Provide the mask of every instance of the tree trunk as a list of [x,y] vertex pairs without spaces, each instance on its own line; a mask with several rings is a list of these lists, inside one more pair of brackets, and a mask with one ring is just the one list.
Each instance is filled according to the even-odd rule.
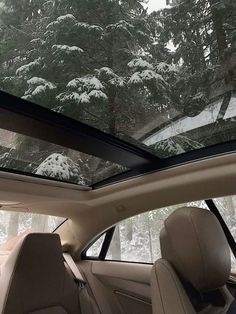
[[[113,135],[117,134],[116,133],[116,118],[115,105],[116,107],[115,100],[115,94],[114,92],[110,90],[108,96],[108,110],[109,128],[109,133]],[[107,66],[112,69],[114,64],[113,55],[113,48],[114,44],[113,42],[113,38],[110,38],[107,43]]]
[[229,215],[232,216],[236,215],[235,214],[235,210],[233,202],[232,196],[228,196],[230,197],[225,197],[225,201],[227,210]]
[[7,233],[7,240],[8,240],[16,236],[17,236],[18,232],[19,216],[21,214],[13,212],[9,214],[9,221]]
[[148,230],[149,240],[150,252],[151,262],[154,262],[153,250],[152,245],[152,239],[151,228],[149,216],[147,217],[148,219]]
[[116,135],[116,122],[115,105],[115,97],[112,95],[108,97],[109,107],[109,133],[113,135]]
[[32,220],[32,231],[35,232],[47,232],[48,230],[48,216],[39,214],[34,214]]

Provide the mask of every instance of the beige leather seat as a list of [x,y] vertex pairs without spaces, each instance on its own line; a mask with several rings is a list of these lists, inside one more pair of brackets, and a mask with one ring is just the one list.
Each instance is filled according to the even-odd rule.
[[72,314],[80,312],[78,297],[78,290],[75,283],[66,270],[64,264],[59,236],[55,234],[37,234],[32,233],[24,237],[17,245],[9,256],[7,260],[2,266],[2,270],[0,280],[0,313],[9,314],[64,314],[68,313]]
[[151,281],[153,314],[184,314],[207,313],[227,313],[233,301],[233,297],[229,292],[225,285],[229,277],[231,267],[230,250],[226,238],[218,221],[214,215],[209,211],[204,209],[191,207],[178,209],[168,217],[161,232],[160,239],[162,259],[156,261],[153,267]]

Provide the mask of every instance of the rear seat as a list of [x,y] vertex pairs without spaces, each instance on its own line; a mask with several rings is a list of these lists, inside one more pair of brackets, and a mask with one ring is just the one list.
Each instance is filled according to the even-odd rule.
[[[8,258],[1,266],[0,289],[0,313],[9,314],[23,314],[27,313],[36,314],[59,314],[74,313],[79,314],[81,312],[78,294],[78,288],[72,277],[68,273],[64,265],[60,240],[58,234],[43,234],[31,233],[22,238],[10,254]],[[6,259],[5,255],[1,260]]]

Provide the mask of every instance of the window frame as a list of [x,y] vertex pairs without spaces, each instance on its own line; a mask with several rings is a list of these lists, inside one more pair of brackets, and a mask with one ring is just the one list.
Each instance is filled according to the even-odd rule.
[[[160,171],[199,160],[213,158],[217,156],[234,153],[236,145],[236,139],[230,141],[208,146],[174,156],[164,159],[158,157],[148,151],[141,148],[100,130],[71,118],[50,110],[44,107],[15,96],[0,90],[0,123],[2,128],[6,130],[35,138],[78,151],[121,165],[130,170],[124,171],[123,173],[115,175],[96,183],[92,184],[89,188],[96,189],[118,182],[127,180],[134,177],[142,176],[145,174]],[[1,167],[0,171],[21,174],[25,176],[39,178],[33,174],[28,174]],[[42,177],[42,179],[55,181],[50,178],[46,178]],[[12,123],[12,117],[14,117],[15,124]],[[67,138],[70,138],[70,142],[68,142]]]
[[[105,260],[106,255],[110,246],[111,241],[116,227],[116,226],[117,225],[113,226],[104,232],[100,234],[91,241],[85,248],[82,252],[81,255],[81,259],[84,260],[96,260],[101,261]],[[101,238],[105,233],[105,237],[104,239],[98,256],[87,256],[87,252],[94,243]]]

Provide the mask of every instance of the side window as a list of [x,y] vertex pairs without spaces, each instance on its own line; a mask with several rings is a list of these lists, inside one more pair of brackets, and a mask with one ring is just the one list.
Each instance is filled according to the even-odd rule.
[[85,254],[86,257],[94,258],[98,258],[101,251],[102,246],[105,238],[105,233],[101,235],[87,250]]
[[161,257],[159,238],[160,232],[163,226],[164,220],[175,210],[183,206],[198,206],[206,208],[207,207],[204,201],[190,203],[167,207],[143,213],[123,221],[117,225],[108,251],[105,259],[108,260],[125,261],[145,263],[152,263],[156,260]]
[[[214,199],[214,202],[221,215],[222,216],[230,231],[235,240],[236,240],[236,196],[229,196],[225,197],[219,198]],[[236,273],[236,260],[234,256],[231,251],[231,258],[232,272]]]

